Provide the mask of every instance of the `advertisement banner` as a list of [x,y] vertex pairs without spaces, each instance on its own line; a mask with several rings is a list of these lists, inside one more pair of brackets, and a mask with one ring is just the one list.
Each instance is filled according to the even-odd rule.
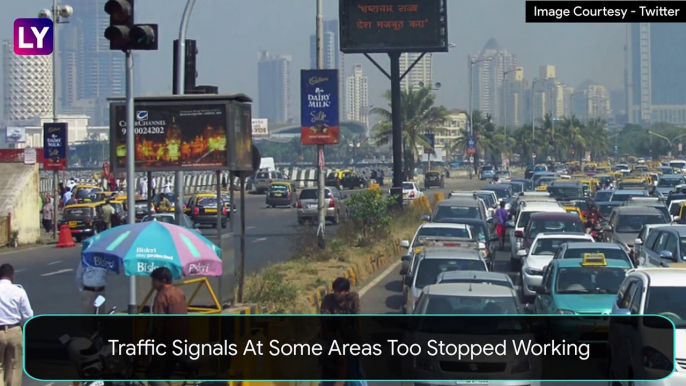
[[424,154],[434,154],[435,142],[435,135],[433,134],[425,134],[424,136],[429,144],[429,147],[424,147]]
[[476,137],[474,136],[469,136],[467,142],[467,153],[470,154],[475,154],[477,150],[477,146]]
[[268,126],[268,119],[252,119],[252,136],[255,137],[266,137],[269,135]]
[[26,133],[24,127],[7,127],[6,132],[6,140],[7,144],[17,144],[26,142]]
[[338,70],[334,69],[324,70],[301,70],[301,145],[333,145],[339,143],[339,123]]
[[[134,137],[135,155],[135,167],[137,171],[151,171],[190,169],[205,170],[227,167],[228,112],[226,103],[207,102],[203,101],[195,102],[153,102],[137,103],[135,107]],[[126,167],[126,108],[124,104],[111,105],[114,110],[111,120],[111,141],[114,169],[122,169]]]
[[67,170],[67,162],[68,130],[68,124],[64,122],[47,122],[43,124],[44,157],[43,164],[44,170]]

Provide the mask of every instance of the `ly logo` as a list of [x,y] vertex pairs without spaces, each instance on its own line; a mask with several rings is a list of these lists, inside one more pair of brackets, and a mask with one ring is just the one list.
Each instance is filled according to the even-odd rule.
[[13,35],[13,43],[15,55],[51,55],[53,52],[53,20],[42,18],[21,18],[14,21]]

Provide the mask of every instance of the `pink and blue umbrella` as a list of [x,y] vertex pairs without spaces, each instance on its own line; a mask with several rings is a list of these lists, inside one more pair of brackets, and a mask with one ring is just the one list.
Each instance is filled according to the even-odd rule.
[[221,250],[213,243],[196,231],[175,225],[156,221],[150,221],[133,224],[121,225],[98,234],[84,241],[82,253],[82,264],[87,267],[100,267],[119,273],[123,265],[125,275],[148,275],[155,269],[159,267],[166,267],[170,269],[175,279],[187,276],[221,276],[222,272]]

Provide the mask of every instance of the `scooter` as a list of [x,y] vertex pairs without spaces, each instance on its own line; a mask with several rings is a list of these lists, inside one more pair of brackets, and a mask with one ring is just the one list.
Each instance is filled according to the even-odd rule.
[[[133,371],[133,365],[125,358],[111,356],[110,350],[105,347],[103,339],[100,334],[100,323],[92,335],[85,337],[73,337],[67,334],[64,335],[59,338],[60,342],[67,347],[70,359],[76,364],[80,378],[94,378],[104,373],[115,374],[121,379],[125,379],[132,375]],[[94,302],[94,310],[96,315],[100,314],[100,309],[105,302],[105,297],[99,295]],[[105,381],[90,381],[88,382],[83,382],[81,386],[105,386]],[[113,307],[107,314],[114,314],[117,307]]]

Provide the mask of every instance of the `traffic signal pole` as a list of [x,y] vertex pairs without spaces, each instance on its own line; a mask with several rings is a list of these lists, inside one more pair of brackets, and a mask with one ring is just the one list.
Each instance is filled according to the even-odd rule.
[[[185,44],[188,25],[191,13],[196,0],[188,0],[182,18],[179,31],[177,54],[175,66],[177,75],[174,87],[174,94],[182,96],[185,92],[184,88],[185,76],[185,63],[186,51]],[[177,225],[182,225],[182,219],[184,199],[184,175],[182,171],[175,171],[175,187],[176,195],[175,216]]]
[[[133,79],[133,57],[131,49],[125,51],[126,57],[126,158],[126,174],[127,196],[127,216],[128,224],[135,224],[135,148],[134,143],[135,139],[134,132],[134,102]],[[137,312],[136,285],[136,276],[129,276],[129,297],[128,314],[134,314]]]

